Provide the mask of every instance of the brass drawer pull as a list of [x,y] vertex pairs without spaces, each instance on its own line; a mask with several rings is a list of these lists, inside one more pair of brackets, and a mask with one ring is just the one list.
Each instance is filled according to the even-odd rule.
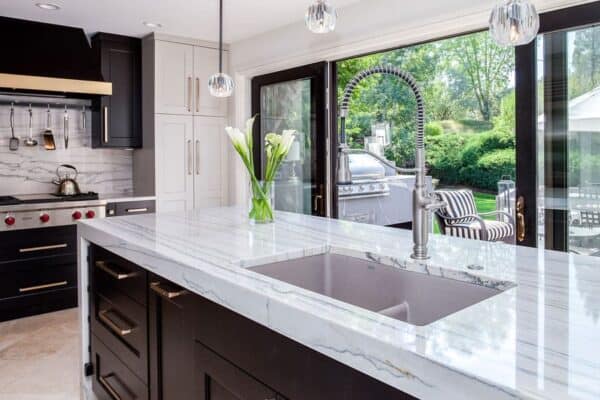
[[108,382],[107,379],[108,379],[114,376],[115,375],[111,373],[103,377],[104,376],[98,376],[98,379],[101,384],[106,390],[114,400],[121,400],[121,399],[120,395],[116,392]]
[[19,249],[19,253],[25,253],[41,251],[59,249],[68,247],[69,246],[65,243],[62,244],[52,245],[33,247],[27,248],[23,248]]
[[57,282],[46,284],[40,285],[27,287],[23,288],[19,288],[19,292],[21,293],[25,293],[33,291],[58,287],[65,286],[68,284],[68,281],[59,281],[61,282]]
[[122,337],[129,335],[135,328],[135,326],[131,327],[123,328],[117,325],[113,320],[108,317],[108,313],[113,311],[109,309],[107,310],[103,310],[98,313],[100,320],[106,324],[112,331]]
[[144,208],[136,208],[126,209],[126,212],[129,213],[139,213],[148,212],[148,208],[146,207]]
[[166,299],[172,299],[186,294],[189,292],[185,289],[181,288],[179,288],[175,290],[169,290],[165,289],[160,286],[162,284],[159,282],[153,282],[149,285],[151,289],[162,297]]
[[138,273],[136,272],[124,272],[116,271],[110,267],[109,268],[109,264],[104,261],[96,261],[95,265],[102,270],[114,278],[118,280],[122,280],[130,278],[132,278],[138,275]]

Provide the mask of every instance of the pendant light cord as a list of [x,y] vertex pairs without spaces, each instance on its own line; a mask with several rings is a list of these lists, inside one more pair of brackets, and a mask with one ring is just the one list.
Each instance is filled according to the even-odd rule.
[[219,13],[220,22],[219,29],[219,73],[223,73],[222,69],[223,47],[223,0],[220,0]]

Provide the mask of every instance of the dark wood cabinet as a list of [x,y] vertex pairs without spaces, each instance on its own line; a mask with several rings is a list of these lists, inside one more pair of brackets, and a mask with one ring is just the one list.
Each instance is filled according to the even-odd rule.
[[141,39],[103,33],[98,33],[92,37],[92,45],[100,66],[105,81],[112,82],[113,92],[112,96],[103,96],[93,101],[92,112],[92,148],[142,148],[141,110]]
[[[136,324],[140,336],[147,335],[148,363],[143,367],[148,374],[147,383],[128,357],[127,349],[121,345],[127,341],[117,342],[108,338],[92,319],[91,346],[91,359],[94,366],[94,390],[101,399],[112,391],[123,398],[123,393],[142,399],[149,395],[149,400],[227,400],[342,399],[346,400],[379,399],[407,400],[413,398],[358,371],[344,365],[179,286],[155,274],[147,273],[147,328],[140,323]],[[130,287],[124,291],[114,285],[102,284],[96,273],[92,287],[93,292],[113,292],[107,299],[113,299],[111,305],[103,304],[108,300],[100,297],[100,306],[116,308],[131,321],[137,314],[122,305],[127,292],[136,291]],[[109,255],[108,251],[92,246],[92,261],[97,261],[99,256],[114,263],[119,261],[119,257]],[[120,264],[124,274],[132,270],[124,259]],[[128,349],[139,349],[138,341],[129,340]],[[117,314],[117,326],[122,323]]]

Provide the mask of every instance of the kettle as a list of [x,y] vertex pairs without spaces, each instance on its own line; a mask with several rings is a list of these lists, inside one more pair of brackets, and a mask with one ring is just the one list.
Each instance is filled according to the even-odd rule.
[[[66,164],[62,164],[57,168],[56,172],[58,179],[53,181],[54,184],[58,185],[57,195],[62,196],[71,196],[78,195],[81,193],[78,185],[76,179],[78,172],[74,166]],[[75,172],[74,178],[70,176],[69,172],[65,172],[62,176],[60,172],[61,168],[63,168],[71,170]]]

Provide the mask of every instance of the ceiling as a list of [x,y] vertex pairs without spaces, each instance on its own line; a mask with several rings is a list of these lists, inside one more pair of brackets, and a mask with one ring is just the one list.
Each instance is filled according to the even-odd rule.
[[[140,37],[154,31],[212,41],[218,40],[218,0],[1,0],[3,16],[81,27],[89,34],[101,31]],[[312,0],[224,0],[224,40],[229,43],[254,36],[271,30],[303,20],[305,10]],[[46,2],[58,5],[62,8],[56,11],[42,10],[34,5],[39,2]],[[338,9],[361,0],[330,0]],[[162,28],[153,29],[142,25],[144,21],[162,24]]]

